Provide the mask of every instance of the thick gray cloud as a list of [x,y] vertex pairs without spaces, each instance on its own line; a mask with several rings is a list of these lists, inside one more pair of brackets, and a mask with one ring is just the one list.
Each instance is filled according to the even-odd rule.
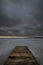
[[[43,33],[43,0],[1,0],[1,14],[0,17],[2,18],[0,19],[0,28],[2,28],[3,27],[4,29],[3,30],[0,29],[0,32],[4,32],[6,34],[9,35],[9,33],[12,35],[34,35],[35,34],[35,35],[43,35],[42,33]],[[15,34],[14,31],[16,29],[18,31],[18,34]],[[8,27],[8,28],[6,28],[6,30],[4,30],[5,29],[5,27]],[[0,33],[1,36],[3,33]],[[32,33],[29,32],[31,30]],[[10,27],[10,30],[8,29]],[[26,28],[29,28],[26,30]],[[29,33],[27,34],[27,32]],[[13,29],[12,29],[13,26]],[[9,32],[9,31],[11,31]],[[3,30],[4,30],[4,31]],[[6,30],[7,30],[7,31]],[[38,30],[38,31],[37,30]],[[36,31],[37,31],[37,32]],[[36,33],[35,32],[36,32]]]

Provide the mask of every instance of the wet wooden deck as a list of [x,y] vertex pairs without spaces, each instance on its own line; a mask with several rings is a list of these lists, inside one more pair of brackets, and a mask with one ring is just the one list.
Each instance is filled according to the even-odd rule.
[[11,53],[6,61],[4,65],[39,65],[36,59],[28,48],[27,46],[16,46]]

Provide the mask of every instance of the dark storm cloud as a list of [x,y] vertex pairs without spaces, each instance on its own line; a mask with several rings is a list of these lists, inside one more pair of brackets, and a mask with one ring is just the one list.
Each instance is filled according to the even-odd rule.
[[[0,28],[2,28],[2,27],[5,28],[6,30],[3,29],[3,30],[0,29],[0,31],[5,33],[8,34],[11,33],[12,35],[14,34],[15,35],[15,33],[14,33],[15,31],[14,30],[17,30],[19,33],[17,34],[16,35],[23,34],[24,35],[25,32],[25,35],[27,35],[27,31],[28,31],[28,35],[29,33],[31,34],[29,31],[31,30],[32,34],[35,32],[36,29],[41,29],[42,28],[41,33],[40,30],[39,30],[40,33],[39,33],[39,35],[42,34],[42,30],[43,30],[42,26],[43,27],[43,15],[42,14],[43,14],[43,0],[1,0],[1,16],[0,17],[2,18],[0,19],[1,21],[0,21]],[[5,27],[7,27],[6,29]],[[10,27],[10,29],[8,29]],[[26,30],[26,28],[28,29]],[[20,30],[18,31],[18,29]],[[10,31],[9,33],[8,31]],[[0,34],[1,35],[1,33]],[[13,29],[12,29],[13,28]],[[4,31],[3,30],[4,30]],[[33,30],[33,31],[32,31]],[[3,34],[3,33],[2,34]]]

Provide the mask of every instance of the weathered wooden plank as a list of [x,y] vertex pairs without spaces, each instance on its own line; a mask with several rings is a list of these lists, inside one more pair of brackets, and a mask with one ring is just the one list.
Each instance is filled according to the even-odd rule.
[[21,53],[24,52],[28,52],[29,51],[27,47],[25,46],[16,46],[13,51],[13,52],[17,52]]

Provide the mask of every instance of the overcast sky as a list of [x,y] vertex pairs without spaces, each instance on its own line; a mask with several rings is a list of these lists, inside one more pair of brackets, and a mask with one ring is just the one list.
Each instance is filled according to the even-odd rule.
[[[0,9],[1,9],[1,15],[0,15],[1,19],[0,19],[0,26],[1,26],[1,29],[0,30],[2,29],[3,26],[5,26],[8,27],[9,26],[11,28],[13,27],[14,29],[18,29],[23,31],[25,27],[32,28],[32,29],[37,29],[37,28],[40,28],[43,27],[43,0],[1,0],[1,8]],[[8,31],[8,28],[6,28],[8,34],[9,33]],[[12,31],[10,31],[10,33],[14,33]],[[5,29],[5,28],[3,30]],[[12,30],[12,29],[11,30]],[[26,31],[26,30],[25,30]],[[21,33],[22,33],[22,32]]]

